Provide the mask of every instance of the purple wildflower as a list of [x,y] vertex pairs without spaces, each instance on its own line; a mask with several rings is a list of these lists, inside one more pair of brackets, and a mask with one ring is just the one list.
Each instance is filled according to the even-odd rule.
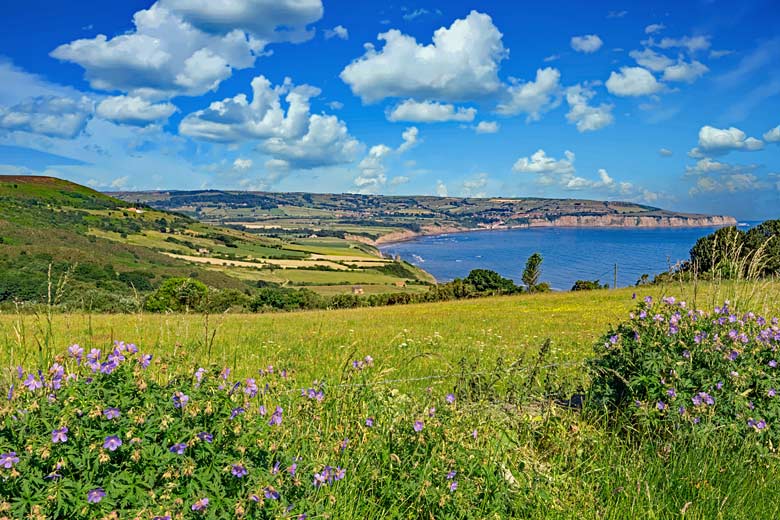
[[150,354],[146,354],[141,356],[141,358],[139,362],[144,369],[148,368],[153,358],[154,357]]
[[288,473],[293,477],[295,476],[297,469],[297,463],[293,462],[287,469]]
[[774,388],[770,388],[767,393],[767,396],[771,398],[775,397],[776,395],[776,391]]
[[777,366],[777,361],[773,359],[768,362],[768,366],[771,368],[776,368]]
[[6,469],[10,469],[20,461],[15,451],[11,451],[6,453],[0,454],[0,466]]
[[209,499],[204,497],[198,500],[191,506],[191,510],[194,511],[202,511],[206,510],[209,504]]
[[452,480],[456,476],[457,472],[453,470],[452,470],[448,472],[446,476],[447,480]]
[[190,398],[182,392],[178,391],[173,394],[172,399],[175,408],[182,408],[186,406]]
[[333,478],[335,481],[339,481],[343,479],[344,478],[346,473],[346,469],[338,467],[337,467],[334,473],[333,474]]
[[272,415],[268,424],[272,426],[278,425],[282,424],[283,413],[283,409],[281,407],[277,406],[273,414]]
[[258,392],[258,387],[254,378],[246,378],[245,384],[244,393],[248,395],[251,398],[256,396]]
[[42,388],[43,386],[42,382],[38,379],[35,378],[33,374],[28,374],[27,378],[24,380],[23,384],[28,390],[33,391]]
[[97,363],[99,360],[101,355],[101,351],[98,349],[93,348],[90,351],[87,355],[87,360],[92,363]]
[[449,484],[449,488],[450,492],[453,492],[457,490],[458,486],[458,482],[454,480]]
[[104,443],[103,447],[111,452],[115,451],[123,444],[121,439],[117,436],[107,436]]
[[248,474],[248,471],[243,465],[239,464],[234,464],[231,468],[231,473],[234,477],[238,478],[242,478]]
[[202,367],[197,369],[194,375],[198,384],[200,384],[204,375],[207,371]]
[[242,414],[245,413],[245,409],[242,407],[239,407],[235,408],[231,411],[230,420],[234,420],[237,416]]
[[179,455],[183,455],[186,449],[187,445],[184,443],[177,443],[173,445],[169,448],[169,452]]
[[373,427],[374,423],[374,419],[371,417],[370,417],[366,419],[365,424],[368,427]]
[[97,488],[90,490],[87,494],[87,503],[99,503],[106,495],[105,491],[101,488]]
[[264,495],[266,499],[273,500],[277,500],[281,497],[280,496],[277,490],[271,486],[268,486],[264,488]]
[[666,394],[672,398],[674,398],[677,396],[676,392],[674,388],[671,388],[667,390]]
[[259,413],[261,416],[265,416],[267,414],[267,410],[265,406],[264,405],[260,405],[259,410],[258,408]]
[[77,344],[73,344],[68,348],[68,352],[70,356],[78,360],[80,360],[82,357],[84,353],[84,349]]
[[201,432],[197,434],[197,437],[202,441],[210,443],[213,442],[213,435],[207,432]]
[[734,361],[736,360],[739,354],[737,351],[733,350],[729,353],[728,359],[729,357],[729,360]]
[[63,443],[67,442],[68,438],[67,434],[69,430],[67,426],[61,427],[63,428],[53,430],[51,435],[52,443]]
[[349,443],[349,439],[347,438],[346,438],[341,441],[340,446],[341,451],[347,450],[346,449]]
[[454,394],[450,393],[448,393],[445,398],[446,402],[450,404],[452,404],[454,403],[456,399]]
[[111,407],[104,410],[103,413],[106,419],[110,420],[114,419],[119,418],[121,414],[119,409],[115,407]]
[[724,384],[722,381],[719,381],[716,385],[716,389],[719,390],[721,390]]
[[419,432],[423,430],[424,426],[423,422],[419,420],[414,422],[413,428],[415,432]]
[[280,469],[281,462],[280,461],[276,461],[270,472],[272,475],[276,475],[279,473]]
[[666,404],[662,401],[658,401],[657,404],[657,409],[660,411],[662,411],[666,409]]

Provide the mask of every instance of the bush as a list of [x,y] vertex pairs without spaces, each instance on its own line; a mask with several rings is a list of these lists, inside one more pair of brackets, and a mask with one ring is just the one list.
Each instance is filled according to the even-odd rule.
[[608,333],[596,347],[596,357],[589,364],[592,377],[589,402],[593,407],[609,410],[616,417],[627,418],[631,424],[644,426],[655,432],[715,428],[724,433],[751,436],[765,443],[780,441],[780,372],[777,349],[780,344],[780,329],[777,318],[767,319],[751,312],[736,314],[727,303],[710,313],[688,309],[685,303],[670,297],[657,304],[648,297],[631,315],[629,320]]
[[201,282],[190,278],[173,277],[164,281],[160,287],[146,298],[144,306],[147,311],[154,312],[185,312],[193,310],[197,310],[204,299],[208,291],[207,286]]
[[[476,438],[477,419],[444,392],[400,395],[397,390],[369,388],[373,362],[370,356],[354,361],[338,384],[296,382],[293,373],[269,367],[254,372],[255,378],[233,380],[230,369],[192,369],[153,361],[131,344],[117,343],[111,349],[86,353],[76,344],[45,372],[20,370],[0,411],[0,518],[189,518],[234,519],[379,517],[383,511],[393,517],[462,517],[463,511],[480,511],[480,516],[508,518],[519,513],[506,498],[510,491],[499,461],[507,454],[499,447],[487,449],[492,437]],[[357,499],[370,509],[356,512]]]
[[599,280],[577,280],[574,284],[571,290],[572,291],[593,290],[606,289],[610,288],[608,284],[601,284]]

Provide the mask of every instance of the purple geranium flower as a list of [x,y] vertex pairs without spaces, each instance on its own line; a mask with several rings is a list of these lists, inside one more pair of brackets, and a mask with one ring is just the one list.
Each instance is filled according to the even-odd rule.
[[201,432],[197,434],[197,437],[202,441],[210,443],[213,442],[213,435],[207,432]]
[[243,465],[239,464],[234,464],[231,468],[231,473],[234,477],[238,478],[242,478],[248,474],[248,471]]
[[368,427],[373,427],[374,423],[374,419],[371,417],[370,417],[366,419],[365,424]]
[[658,401],[657,404],[657,409],[660,411],[662,411],[666,409],[666,404],[662,401]]
[[242,407],[238,407],[236,408],[235,408],[231,411],[230,420],[234,419],[239,415],[243,414],[246,410]]
[[104,410],[103,413],[106,419],[110,420],[114,419],[119,418],[121,414],[119,409],[115,407],[111,407]]
[[63,428],[53,430],[51,435],[52,443],[63,443],[67,442],[68,438],[67,434],[69,430],[67,426],[61,427]]
[[452,470],[448,472],[446,477],[448,481],[454,479],[457,473],[456,471]]
[[154,357],[150,354],[146,354],[141,356],[141,358],[139,362],[143,368],[148,368],[153,358]]
[[450,483],[449,488],[450,492],[453,492],[457,490],[458,486],[458,482],[454,480]]
[[181,408],[185,407],[189,400],[189,397],[182,392],[178,391],[173,394],[172,398],[173,402],[175,408]]
[[454,394],[450,393],[446,395],[445,399],[447,403],[452,404],[454,403],[456,399]]
[[271,486],[268,486],[264,488],[264,495],[266,499],[273,500],[277,500],[281,497],[280,496],[277,490]]
[[204,497],[198,500],[191,506],[191,510],[194,511],[205,511],[209,504],[209,499]]
[[419,432],[423,430],[424,426],[423,422],[419,420],[414,422],[413,428],[415,432]]
[[79,360],[83,357],[84,349],[77,344],[73,344],[68,348],[68,352],[70,356],[74,358]]
[[184,443],[176,443],[169,448],[169,451],[178,455],[183,455],[187,447],[188,446]]
[[10,469],[20,461],[15,451],[11,451],[6,453],[0,454],[0,466],[6,469]]
[[87,494],[87,503],[99,503],[106,495],[105,491],[101,488],[97,488],[90,490]]
[[108,450],[113,452],[117,449],[123,444],[121,439],[117,436],[107,436],[105,440],[103,447]]
[[277,406],[269,421],[269,425],[273,426],[276,425],[281,425],[282,423],[283,414],[283,410],[281,407]]

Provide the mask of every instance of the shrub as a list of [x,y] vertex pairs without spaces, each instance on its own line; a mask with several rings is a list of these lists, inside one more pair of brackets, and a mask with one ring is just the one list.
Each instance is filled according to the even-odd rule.
[[196,310],[204,299],[208,291],[207,286],[201,282],[190,278],[173,277],[164,281],[158,289],[147,297],[144,306],[147,311],[156,312],[176,312]]
[[19,370],[0,411],[0,519],[6,514],[14,518],[293,518],[362,515],[354,510],[355,499],[398,517],[456,517],[473,509],[492,517],[512,517],[517,513],[506,499],[508,485],[500,465],[486,459],[486,454],[499,460],[506,455],[500,447],[486,448],[491,437],[477,438],[477,420],[449,394],[424,392],[410,397],[395,390],[370,388],[373,360],[370,356],[351,362],[341,383],[331,386],[324,382],[307,384],[303,391],[291,372],[272,367],[260,369],[254,378],[234,380],[229,369],[171,367],[139,352],[137,346],[120,342],[103,352],[74,346],[45,372]]
[[599,280],[577,280],[572,287],[571,291],[593,290],[606,289],[610,288],[608,284],[601,284]]
[[777,318],[770,319],[751,313],[736,313],[727,303],[711,312],[689,309],[686,304],[669,297],[657,304],[647,297],[630,316],[630,320],[621,324],[604,336],[596,348],[596,356],[589,364],[592,377],[590,404],[628,419],[631,424],[640,424],[658,433],[710,427],[739,435],[752,436],[763,442],[777,444],[780,438],[780,371],[777,349],[780,344],[780,329]]

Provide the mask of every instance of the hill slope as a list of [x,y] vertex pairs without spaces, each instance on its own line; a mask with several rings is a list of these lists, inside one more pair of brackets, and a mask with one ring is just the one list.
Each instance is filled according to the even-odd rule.
[[424,290],[424,285],[414,286],[416,282],[429,280],[427,274],[410,266],[380,258],[374,248],[361,244],[341,241],[331,244],[326,241],[306,245],[201,223],[187,216],[147,207],[130,207],[126,202],[70,182],[48,177],[0,176],[0,302],[44,302],[49,300],[49,270],[51,265],[52,299],[56,298],[58,281],[68,280],[58,300],[84,308],[129,310],[138,305],[141,296],[169,277],[193,277],[214,288],[252,292],[260,284],[321,286],[326,293],[336,287],[347,293],[355,283],[375,284],[374,291]]
[[649,206],[626,202],[571,199],[511,198],[464,198],[421,196],[381,196],[375,195],[208,191],[121,192],[113,194],[124,200],[183,213],[205,222],[229,225],[261,234],[283,234],[302,230],[343,237],[355,237],[375,243],[404,239],[419,235],[478,229],[497,229],[556,226],[609,227],[680,227],[734,225],[736,221],[731,217],[672,212]]

